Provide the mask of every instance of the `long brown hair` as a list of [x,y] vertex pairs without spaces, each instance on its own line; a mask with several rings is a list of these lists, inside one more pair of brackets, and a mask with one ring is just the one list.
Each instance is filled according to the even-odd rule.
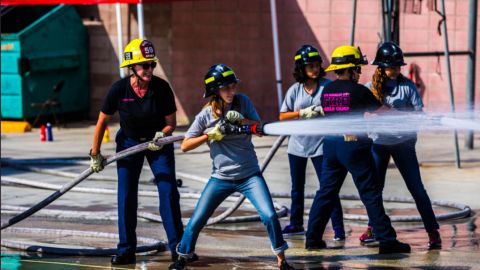
[[[372,78],[372,84],[371,89],[373,94],[376,98],[381,104],[384,104],[384,101],[386,89],[385,85],[388,79],[388,78],[385,72],[385,69],[378,66]],[[397,84],[403,81],[407,78],[401,73],[400,72],[397,78]]]
[[[212,113],[215,119],[221,118],[220,117],[223,110],[222,106],[223,102],[220,96],[216,94],[214,94],[211,99],[211,100],[206,103],[203,108],[210,106],[212,107]],[[238,111],[240,110],[240,103],[238,98],[237,95],[235,95],[232,102],[232,109]]]
[[384,103],[385,91],[385,87],[384,87],[387,80],[387,77],[384,68],[378,67],[377,67],[374,74],[372,78],[372,84],[371,89],[373,94],[378,101],[383,104]]

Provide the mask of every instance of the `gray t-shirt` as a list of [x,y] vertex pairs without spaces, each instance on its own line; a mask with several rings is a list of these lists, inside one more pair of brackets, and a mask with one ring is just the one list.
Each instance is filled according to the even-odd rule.
[[[256,154],[251,139],[251,135],[227,135],[220,141],[208,141],[207,143],[210,148],[210,155],[212,159],[212,177],[224,180],[239,180],[250,176],[260,171]],[[187,138],[197,137],[203,135],[206,129],[214,127],[222,118],[215,119],[212,112],[212,106],[204,107],[201,112],[197,114],[194,121],[184,136]],[[249,98],[245,95],[241,94],[236,95],[240,105],[240,110],[238,110],[245,118],[256,121],[260,121],[260,118],[255,108]]]
[[[385,85],[386,89],[384,100],[384,104],[396,110],[404,112],[412,111],[421,111],[424,105],[415,85],[412,81],[404,77],[402,80],[387,80]],[[407,140],[416,138],[416,132],[406,132],[404,133],[381,133],[383,134],[371,133],[370,136],[376,144],[393,144],[400,143]],[[372,82],[368,82],[365,86],[371,90]]]
[[[315,105],[321,105],[321,97],[323,89],[331,81],[322,77],[315,92],[310,95],[305,91],[303,83],[296,83],[291,86],[286,93],[284,101],[280,110],[280,112],[291,112],[306,108]],[[323,155],[323,136],[292,135],[289,139],[287,152],[290,154],[302,157],[314,157]]]

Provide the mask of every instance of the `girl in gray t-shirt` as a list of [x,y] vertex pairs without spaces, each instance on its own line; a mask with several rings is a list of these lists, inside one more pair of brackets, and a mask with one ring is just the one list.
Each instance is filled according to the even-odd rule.
[[[330,80],[324,78],[325,72],[321,65],[322,59],[317,49],[310,45],[303,45],[296,53],[294,57],[295,65],[294,76],[297,82],[292,85],[288,90],[281,108],[279,116],[280,120],[309,119],[322,116],[323,112],[321,105],[321,97],[324,86],[328,84]],[[285,227],[282,231],[284,235],[289,235],[304,234],[303,220],[304,214],[304,194],[307,162],[309,158],[311,159],[319,180],[322,171],[323,153],[323,136],[292,135],[289,139],[288,146],[288,154],[292,184],[291,197],[290,224]],[[338,194],[331,217],[334,234],[334,240],[345,240],[345,235],[342,208]]]
[[232,69],[222,64],[218,64],[211,67],[205,77],[206,91],[204,97],[211,97],[211,99],[196,117],[194,122],[187,132],[181,146],[183,152],[189,151],[206,142],[210,148],[210,155],[212,159],[212,175],[204,189],[185,231],[181,241],[177,248],[179,259],[171,265],[168,269],[185,269],[188,260],[194,257],[194,252],[197,239],[201,230],[220,203],[227,197],[235,192],[241,193],[250,200],[257,210],[263,223],[266,227],[273,252],[277,257],[279,269],[293,269],[286,261],[284,252],[288,247],[282,236],[279,220],[274,208],[269,190],[259,168],[257,159],[251,139],[251,135],[243,134],[238,135],[224,134],[221,126],[224,121],[234,124],[246,125],[259,123],[260,119],[253,105],[247,96],[236,92],[236,87],[238,80]]
[[[390,158],[392,157],[406,184],[415,201],[418,210],[422,218],[424,225],[429,237],[428,245],[429,249],[436,249],[441,248],[441,239],[438,231],[439,227],[432,206],[430,199],[422,182],[420,172],[415,146],[417,139],[416,133],[388,134],[372,134],[373,141],[372,150],[380,187],[382,191],[385,184],[386,172]],[[413,113],[422,111],[423,105],[421,98],[413,82],[405,77],[400,73],[401,66],[405,65],[402,50],[394,42],[385,42],[379,48],[375,59],[372,64],[378,66],[372,78],[372,82],[367,84],[378,101],[387,107],[391,108],[390,113]],[[371,228],[367,228],[367,231],[360,237],[360,241],[365,242],[373,240],[374,236],[371,232]]]

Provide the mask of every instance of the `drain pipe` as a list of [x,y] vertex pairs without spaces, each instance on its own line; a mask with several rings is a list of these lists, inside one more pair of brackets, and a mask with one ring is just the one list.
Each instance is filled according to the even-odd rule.
[[[123,45],[122,38],[123,40],[122,23],[121,5],[120,3],[116,3],[116,10],[117,30],[117,39],[119,66],[123,61]],[[124,78],[125,77],[125,73],[124,68],[119,68],[119,72],[120,78]]]
[[270,0],[271,21],[272,27],[273,45],[274,49],[274,53],[275,73],[276,77],[278,106],[279,110],[280,110],[283,100],[282,91],[282,82],[279,51],[279,44],[277,19],[276,0]]
[[[442,11],[440,13],[437,9],[436,11],[442,18],[442,25],[443,35],[445,54],[445,62],[447,70],[448,88],[449,88],[450,104],[451,112],[455,112],[455,108],[454,93],[451,72],[451,68],[449,50],[446,15],[445,6],[445,0],[441,0],[441,7]],[[457,168],[461,168],[458,138],[457,130],[454,130],[454,139],[456,163]]]
[[357,7],[357,0],[353,0],[352,3],[352,23],[351,27],[350,44],[352,46],[354,46],[355,38],[356,21]]
[[[469,57],[468,55],[467,78],[467,90],[466,99],[467,109],[471,114],[473,119],[473,113],[475,102],[475,89],[476,67],[476,47],[477,25],[477,14],[478,0],[469,0],[469,14],[468,25],[469,23],[468,45]],[[474,147],[474,137],[473,131],[467,131],[466,136],[465,142],[465,146],[471,151]]]
[[144,19],[143,4],[141,0],[140,0],[137,5],[137,14],[138,26],[139,38],[143,40],[144,38]]

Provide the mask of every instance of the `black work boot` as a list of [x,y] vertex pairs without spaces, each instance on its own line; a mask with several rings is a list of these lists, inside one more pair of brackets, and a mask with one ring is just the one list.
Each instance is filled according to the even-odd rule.
[[327,247],[326,242],[322,240],[320,241],[322,242],[312,243],[306,243],[305,248],[306,249],[310,251],[318,250],[322,249],[326,249]]
[[429,240],[428,246],[429,250],[437,249],[441,249],[442,247],[442,241],[439,233],[438,230],[434,230],[433,232],[429,233],[428,232]]
[[182,270],[187,269],[187,260],[185,258],[181,257],[179,257],[176,261],[171,264],[168,269],[171,270]]
[[[189,263],[191,263],[199,260],[198,254],[194,253],[193,254],[185,260]],[[171,259],[172,257],[172,262],[174,262],[178,260],[179,256],[177,253],[173,253]]]
[[281,263],[281,265],[279,267],[280,270],[295,270],[295,268],[288,264],[286,260],[283,260]]
[[410,253],[411,249],[409,244],[403,243],[397,240],[393,241],[387,242],[380,242],[379,249],[379,254],[383,254],[402,253]]
[[113,257],[112,256],[111,263],[113,265],[122,265],[131,264],[135,264],[136,260],[136,258],[135,254],[130,253],[126,253],[124,254],[118,254]]

